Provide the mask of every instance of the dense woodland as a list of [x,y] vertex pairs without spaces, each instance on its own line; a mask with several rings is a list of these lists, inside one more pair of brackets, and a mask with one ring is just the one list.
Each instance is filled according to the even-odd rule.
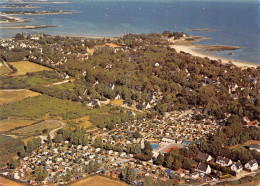
[[[32,61],[51,67],[59,72],[65,72],[76,79],[74,83],[75,87],[71,90],[65,91],[40,85],[30,86],[32,90],[36,91],[64,99],[79,101],[79,96],[84,98],[88,97],[102,99],[114,99],[118,94],[124,99],[131,99],[137,102],[142,101],[149,101],[149,94],[159,93],[163,97],[157,101],[161,104],[154,105],[154,112],[162,114],[166,111],[179,110],[183,110],[194,107],[202,107],[207,114],[214,115],[218,118],[225,118],[224,113],[230,113],[240,117],[244,116],[248,116],[251,120],[260,118],[260,85],[259,81],[260,69],[251,68],[243,69],[231,64],[227,64],[223,65],[220,61],[215,61],[205,58],[195,57],[185,53],[178,53],[173,49],[169,47],[167,40],[163,39],[170,33],[164,32],[164,35],[158,34],[141,34],[139,35],[129,34],[112,42],[121,46],[121,50],[115,51],[110,48],[95,47],[111,41],[107,40],[84,40],[60,37],[42,38],[38,41],[34,41],[39,45],[43,47],[43,53],[41,54],[36,51],[30,55],[38,58]],[[9,62],[8,56],[18,56],[22,53],[24,54],[22,58],[29,58],[27,49],[14,49],[7,52],[2,52],[2,58]],[[19,87],[27,87],[27,81],[17,78],[1,77],[4,82],[3,88],[8,87],[8,81],[19,84]],[[85,51],[87,48],[94,48],[96,52],[87,59],[83,60],[76,57],[75,53]],[[60,64],[52,64],[48,63],[49,59],[56,62],[66,55],[67,61]],[[29,73],[28,77],[38,76],[34,73]],[[110,89],[110,85],[115,85],[115,90]],[[44,60],[37,61],[39,57]],[[41,75],[46,78],[46,73]],[[71,52],[71,56],[66,54]]]

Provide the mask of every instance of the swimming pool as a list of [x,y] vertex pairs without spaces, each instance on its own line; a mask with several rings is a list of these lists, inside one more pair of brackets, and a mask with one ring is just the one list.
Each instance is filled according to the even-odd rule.
[[158,150],[158,148],[159,144],[151,144],[151,145],[153,149],[154,150]]

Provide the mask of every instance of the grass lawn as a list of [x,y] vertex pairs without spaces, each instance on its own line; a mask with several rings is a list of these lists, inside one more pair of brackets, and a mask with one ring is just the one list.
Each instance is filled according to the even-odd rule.
[[14,129],[17,127],[24,127],[32,124],[33,123],[37,121],[33,120],[28,120],[12,119],[2,119],[4,120],[0,120],[0,132],[4,132],[9,130]]
[[14,130],[10,133],[21,136],[28,136],[36,134],[41,134],[44,129],[48,129],[50,130],[56,128],[58,128],[60,125],[61,124],[56,121],[55,121],[49,120],[51,121],[45,121],[35,124],[30,125],[16,130]]
[[14,90],[10,91],[4,90],[0,90],[0,105],[6,104],[12,102],[19,101],[17,100],[22,100],[28,97],[32,97],[40,95],[39,93],[28,90]]
[[0,185],[3,186],[24,186],[24,185],[13,181],[8,179],[1,176],[0,177]]
[[111,100],[110,103],[116,105],[123,105],[123,99],[120,99],[116,100]]
[[36,72],[46,70],[51,70],[51,69],[38,64],[27,61],[21,61],[17,62],[10,62],[9,64],[13,65],[17,70],[17,72],[11,75],[13,76],[26,75],[27,72]]
[[113,180],[105,177],[99,176],[92,176],[94,177],[87,178],[79,181],[75,183],[71,184],[71,186],[86,186],[84,185],[91,186],[126,186],[128,185],[122,182]]

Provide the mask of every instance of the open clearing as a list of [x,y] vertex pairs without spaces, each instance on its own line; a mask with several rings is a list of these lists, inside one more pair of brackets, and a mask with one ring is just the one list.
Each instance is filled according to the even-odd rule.
[[52,120],[47,120],[49,121],[44,121],[39,123],[33,124],[29,126],[25,127],[12,131],[12,135],[13,134],[21,136],[26,136],[34,134],[41,133],[44,129],[48,129],[50,130],[56,128],[57,128],[61,125],[60,124],[58,121]]
[[6,104],[8,103],[17,101],[22,100],[28,97],[32,97],[40,95],[40,93],[34,92],[26,89],[22,89],[20,90],[0,90],[0,105]]
[[8,179],[1,176],[0,177],[0,186],[24,186],[24,185],[13,181]]
[[99,176],[94,176],[86,179],[84,179],[78,182],[71,184],[71,186],[86,186],[84,185],[93,186],[126,186],[128,185],[122,182],[113,180],[105,177]]
[[0,132],[4,132],[8,131],[12,129],[15,129],[17,127],[24,127],[30,125],[35,122],[37,121],[33,120],[29,120],[15,119],[2,119],[4,120],[0,120]]
[[51,70],[51,69],[38,64],[27,61],[21,61],[17,62],[10,62],[9,64],[13,65],[17,70],[17,72],[13,74],[12,75],[12,76],[25,75],[26,75],[27,72],[36,72],[46,70]]
[[83,128],[87,129],[94,127],[97,127],[90,121],[88,120],[90,120],[90,116],[84,116],[84,117],[76,119],[74,119],[75,122],[79,124],[79,125],[85,127]]

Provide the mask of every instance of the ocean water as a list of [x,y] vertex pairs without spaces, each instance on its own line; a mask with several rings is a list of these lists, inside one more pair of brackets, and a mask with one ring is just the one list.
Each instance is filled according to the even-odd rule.
[[[0,38],[7,38],[12,37],[19,32],[42,32],[54,35],[71,35],[94,36],[121,36],[128,33],[148,33],[152,32],[161,33],[165,30],[183,32],[194,35],[209,37],[210,39],[199,42],[202,44],[210,44],[231,45],[243,47],[240,50],[217,52],[215,54],[221,57],[260,64],[260,1],[249,0],[235,0],[229,1],[217,0],[174,0],[170,1],[164,0],[158,1],[154,0],[132,1],[122,0],[118,1],[70,0],[71,3],[39,4],[31,4],[37,6],[41,6],[37,10],[69,10],[76,11],[78,13],[62,15],[50,15],[18,16],[32,20],[32,22],[11,24],[0,24],[0,26],[42,25],[60,25],[60,27],[41,29],[26,30],[16,29],[0,29]],[[205,28],[219,30],[214,32],[196,31],[198,32],[186,31],[189,29],[203,29]],[[11,1],[6,0],[1,1],[6,3]],[[233,52],[232,56],[227,54]]]

